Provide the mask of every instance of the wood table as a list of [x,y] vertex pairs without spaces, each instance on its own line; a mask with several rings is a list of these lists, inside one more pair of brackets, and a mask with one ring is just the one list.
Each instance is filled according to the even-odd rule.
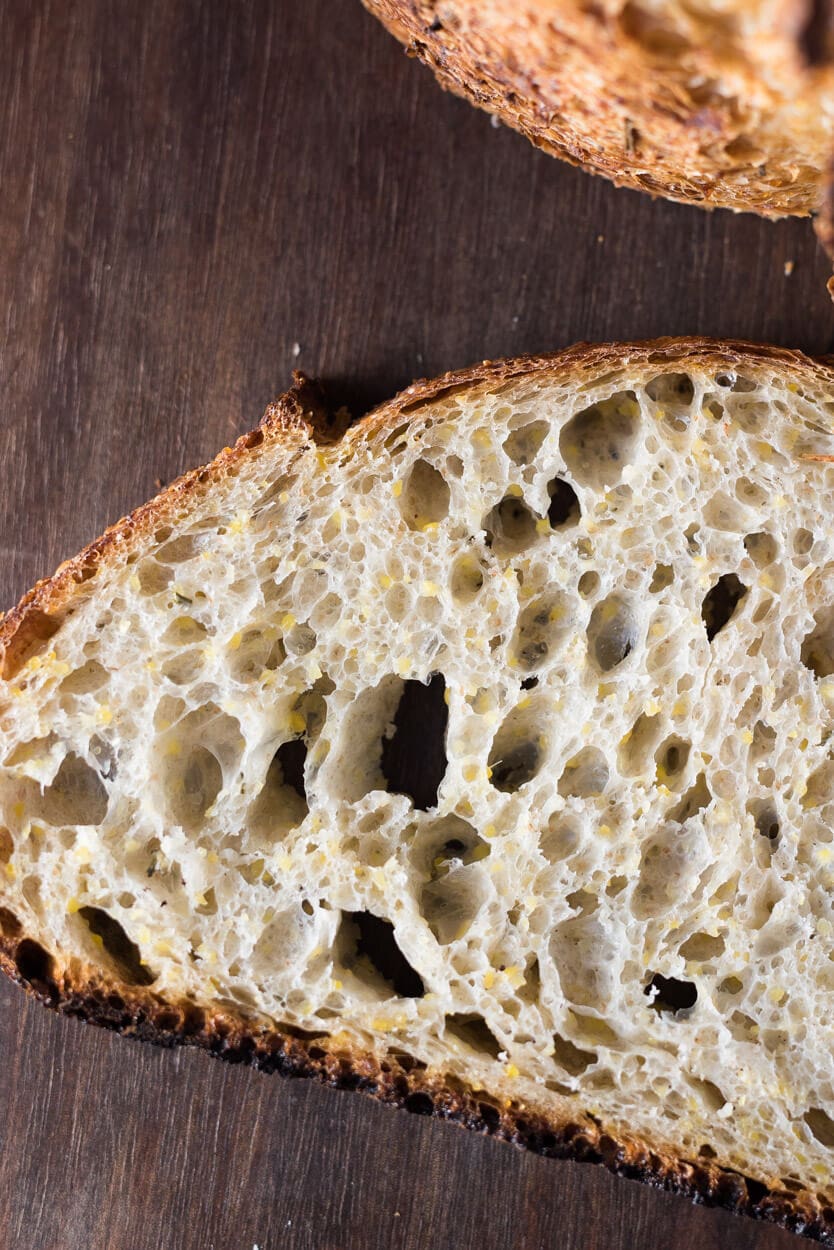
[[[0,0],[0,597],[6,605],[107,524],[252,425],[298,366],[325,379],[332,396],[358,413],[412,380],[485,357],[553,349],[573,341],[695,333],[763,339],[822,353],[833,349],[834,311],[824,288],[828,270],[807,222],[775,223],[655,202],[563,166],[441,90],[352,0]],[[0,991],[0,1250],[253,1250],[550,1250],[796,1246],[790,1235],[610,1177],[602,1168],[549,1161],[417,1116],[386,1111],[368,1099],[222,1065],[200,1053],[155,1050],[54,1016],[5,982]]]

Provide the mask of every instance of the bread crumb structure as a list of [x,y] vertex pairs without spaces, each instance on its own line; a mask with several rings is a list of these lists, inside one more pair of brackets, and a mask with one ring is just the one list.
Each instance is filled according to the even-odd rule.
[[689,1160],[737,1170],[780,1192],[805,1194],[823,1210],[833,1204],[834,1080],[830,1019],[834,998],[834,466],[823,458],[833,451],[834,380],[823,368],[764,354],[732,359],[676,348],[601,354],[585,366],[525,367],[403,398],[328,444],[301,423],[251,443],[204,487],[173,496],[73,586],[60,611],[20,609],[34,629],[6,629],[6,679],[0,690],[0,923],[22,979],[103,983],[323,1038],[344,1037],[361,1053],[398,1056],[501,1104],[511,1097],[557,1121],[582,1114]]

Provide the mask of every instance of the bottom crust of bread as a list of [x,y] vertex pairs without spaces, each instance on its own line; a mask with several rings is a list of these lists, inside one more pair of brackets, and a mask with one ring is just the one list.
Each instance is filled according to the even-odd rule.
[[74,983],[57,971],[51,957],[31,940],[8,931],[15,926],[0,915],[5,931],[0,937],[0,969],[38,1001],[60,1013],[140,1041],[166,1047],[193,1046],[230,1063],[245,1064],[262,1072],[315,1080],[334,1089],[360,1091],[387,1105],[444,1121],[549,1158],[599,1164],[619,1176],[689,1198],[695,1204],[719,1208],[767,1222],[826,1245],[834,1247],[834,1211],[822,1208],[812,1194],[770,1190],[760,1182],[706,1161],[690,1162],[632,1137],[614,1135],[588,1114],[558,1120],[513,1100],[501,1103],[456,1081],[430,1074],[406,1055],[380,1055],[358,1049],[345,1038],[302,1034],[298,1029],[266,1027],[227,1013],[209,1012],[191,1003],[171,1004],[150,992],[109,984],[96,974]]

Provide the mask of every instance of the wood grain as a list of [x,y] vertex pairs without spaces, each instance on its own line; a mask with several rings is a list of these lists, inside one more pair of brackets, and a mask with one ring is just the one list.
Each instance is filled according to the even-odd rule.
[[[163,481],[203,459],[251,425],[298,365],[320,377],[358,412],[412,379],[487,356],[553,349],[572,341],[692,333],[745,336],[826,353],[834,346],[834,316],[824,285],[828,273],[807,222],[776,223],[656,203],[561,166],[439,89],[351,0],[158,0],[0,0],[0,596],[5,605]],[[365,1099],[222,1066],[199,1054],[154,1051],[54,1017],[5,983],[0,989],[0,1249],[183,1250],[376,1250],[381,1247],[500,1250],[752,1247],[771,1250],[798,1244],[789,1235],[614,1179],[599,1169],[544,1161],[414,1116],[389,1113]]]

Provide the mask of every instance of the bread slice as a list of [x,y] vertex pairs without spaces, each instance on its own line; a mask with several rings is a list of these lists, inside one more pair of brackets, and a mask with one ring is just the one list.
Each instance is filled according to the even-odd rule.
[[834,143],[834,48],[826,4],[786,5],[735,0],[717,5],[710,0],[613,0],[592,4],[577,0],[537,0],[520,6],[516,0],[364,0],[365,4],[409,50],[430,66],[442,85],[492,113],[550,153],[621,184],[683,202],[753,211],[770,217],[815,212]]
[[313,387],[303,381],[268,410],[260,428],[117,525],[30,593],[0,626],[0,916],[3,968],[57,1008],[144,1038],[192,1043],[278,1071],[312,1074],[554,1154],[603,1160],[614,1169],[834,1239],[834,1060],[829,1019],[834,1003],[834,429],[834,370],[794,353],[734,343],[665,339],[644,345],[580,346],[555,356],[493,363],[412,387],[343,433],[327,423]]

